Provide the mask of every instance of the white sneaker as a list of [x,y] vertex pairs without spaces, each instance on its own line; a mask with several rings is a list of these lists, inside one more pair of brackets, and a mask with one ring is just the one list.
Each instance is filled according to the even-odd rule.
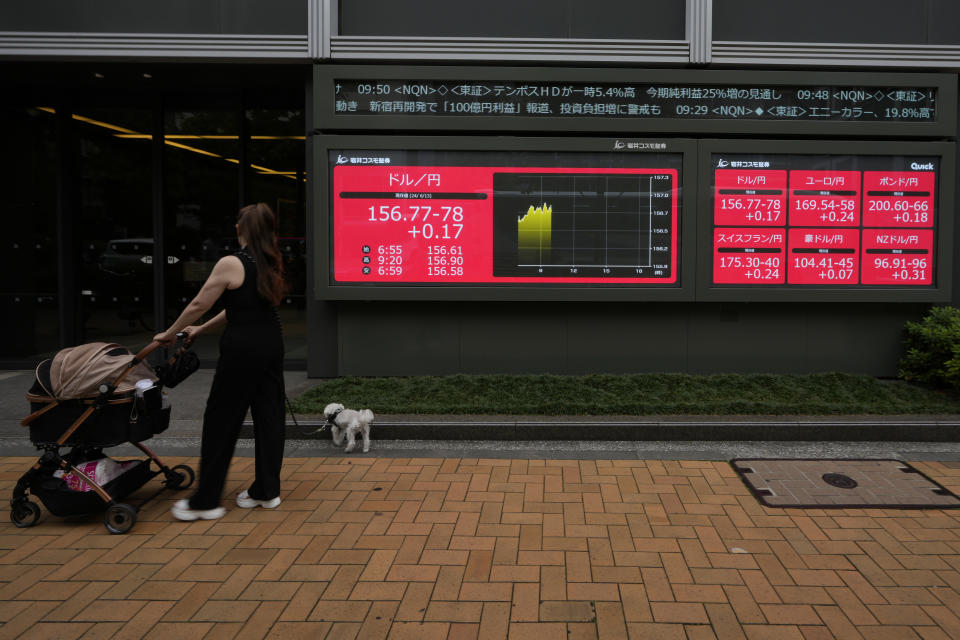
[[250,497],[247,490],[245,490],[236,496],[236,503],[239,507],[247,509],[259,506],[264,508],[271,509],[276,508],[282,502],[279,496],[269,500],[258,500]]
[[207,510],[197,510],[190,508],[189,499],[183,499],[176,502],[171,509],[171,512],[174,517],[182,521],[207,520],[219,519],[225,515],[225,508],[219,507]]

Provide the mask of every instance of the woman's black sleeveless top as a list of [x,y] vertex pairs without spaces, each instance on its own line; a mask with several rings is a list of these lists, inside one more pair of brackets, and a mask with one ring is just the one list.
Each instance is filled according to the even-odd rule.
[[243,283],[236,289],[226,289],[222,295],[222,299],[226,313],[227,324],[221,340],[221,351],[241,350],[252,356],[270,357],[283,354],[281,327],[276,309],[257,293],[257,265],[252,256],[243,249],[233,254],[241,260],[245,273]]

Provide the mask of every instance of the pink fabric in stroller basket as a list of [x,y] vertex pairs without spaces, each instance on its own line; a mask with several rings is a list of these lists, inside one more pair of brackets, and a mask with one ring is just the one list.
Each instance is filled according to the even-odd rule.
[[[125,472],[129,468],[140,463],[139,459],[123,462],[106,457],[101,459],[75,464],[78,470],[102,487]],[[93,490],[93,486],[86,482],[80,475],[60,470],[53,472],[53,476],[62,478],[70,490],[83,492]]]
[[[130,364],[134,356],[123,346],[113,343],[95,342],[61,350],[53,358],[50,368],[50,379],[51,389],[46,389],[50,396],[60,400],[90,397],[98,395],[98,386],[104,382],[113,383]],[[158,378],[145,362],[139,362],[121,382],[114,393],[126,393],[134,390],[138,380],[146,379],[156,383]]]

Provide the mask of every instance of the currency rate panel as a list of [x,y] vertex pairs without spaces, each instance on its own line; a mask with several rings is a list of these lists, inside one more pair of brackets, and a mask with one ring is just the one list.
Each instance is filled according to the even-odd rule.
[[669,153],[639,154],[524,152],[392,151],[361,152],[343,150],[330,152],[332,284],[435,285],[547,284],[558,286],[569,284],[677,286],[680,191],[682,155]]
[[937,193],[940,158],[923,156],[761,154],[713,154],[712,159],[712,285],[728,286],[897,288],[934,286],[935,250],[938,226]]

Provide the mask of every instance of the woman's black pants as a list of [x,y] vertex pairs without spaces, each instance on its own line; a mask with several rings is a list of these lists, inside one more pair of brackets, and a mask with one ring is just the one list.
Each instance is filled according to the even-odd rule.
[[249,497],[261,500],[269,500],[279,495],[285,433],[284,390],[282,347],[278,355],[257,356],[248,349],[243,353],[221,351],[204,414],[198,487],[190,502],[191,509],[206,510],[220,506],[228,472],[242,424],[249,408],[253,418],[255,441],[255,480],[248,490]]

